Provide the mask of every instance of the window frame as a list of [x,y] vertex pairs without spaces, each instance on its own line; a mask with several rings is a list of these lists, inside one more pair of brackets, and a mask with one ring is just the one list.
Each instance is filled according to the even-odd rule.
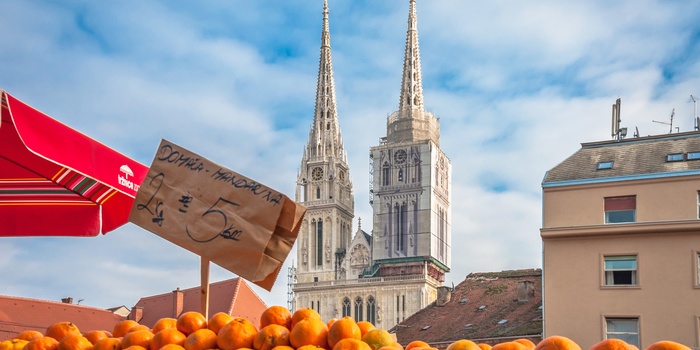
[[[637,195],[624,195],[622,196],[608,196],[603,198],[604,214],[604,224],[622,224],[637,223],[636,210]],[[610,214],[631,213],[632,217],[630,221],[611,220]],[[633,205],[629,209],[630,205],[629,202],[633,202]],[[620,201],[617,203],[614,201]]]
[[695,249],[697,250],[692,250],[692,254],[693,274],[694,275],[693,282],[693,288],[696,289],[700,289],[700,250]]
[[596,170],[608,170],[612,169],[614,165],[614,161],[602,161],[598,163],[597,166]]
[[666,161],[669,162],[682,162],[684,159],[684,154],[682,153],[669,153],[668,155],[667,153]]
[[[641,288],[640,267],[640,258],[639,253],[635,252],[633,253],[603,253],[600,255],[601,259],[601,288],[606,289],[632,289]],[[614,272],[615,271],[634,271],[631,276],[632,284],[612,284],[608,284],[608,272]],[[606,263],[610,257],[610,261],[619,261],[627,257],[635,257],[635,270],[619,269],[612,269],[608,270],[606,267]],[[614,274],[610,274],[614,279]]]
[[[640,348],[640,344],[642,343],[642,336],[641,332],[642,326],[642,320],[640,315],[602,315],[602,331],[603,339],[621,339],[623,340]],[[611,334],[636,334],[637,344],[630,343],[628,339],[615,337],[610,337],[611,332],[608,332],[608,323],[609,319],[610,321],[617,320],[637,320],[637,325],[636,323],[637,328],[636,333],[622,332],[615,332]]]

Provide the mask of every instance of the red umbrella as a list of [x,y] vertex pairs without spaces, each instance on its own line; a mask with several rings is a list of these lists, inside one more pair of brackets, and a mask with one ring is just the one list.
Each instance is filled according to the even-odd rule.
[[2,105],[1,111],[2,121],[0,125],[0,236],[93,236],[111,231],[128,222],[130,211],[137,191],[148,171],[148,167],[51,118],[10,95],[0,89]]

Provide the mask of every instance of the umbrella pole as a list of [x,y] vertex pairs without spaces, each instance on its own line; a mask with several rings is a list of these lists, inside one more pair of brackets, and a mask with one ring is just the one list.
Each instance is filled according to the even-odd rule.
[[201,298],[200,300],[201,304],[201,312],[203,316],[207,319],[209,319],[208,315],[209,297],[209,272],[210,260],[202,256],[201,257],[201,266],[200,270],[201,284],[200,294]]

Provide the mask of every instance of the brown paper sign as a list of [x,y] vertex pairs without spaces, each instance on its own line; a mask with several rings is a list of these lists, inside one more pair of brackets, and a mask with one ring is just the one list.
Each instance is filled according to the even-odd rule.
[[225,168],[168,141],[162,140],[146,178],[140,187],[132,207],[129,220],[135,224],[181,247],[193,252],[242,277],[270,291],[279,272],[296,239],[306,208],[278,192],[258,182]]

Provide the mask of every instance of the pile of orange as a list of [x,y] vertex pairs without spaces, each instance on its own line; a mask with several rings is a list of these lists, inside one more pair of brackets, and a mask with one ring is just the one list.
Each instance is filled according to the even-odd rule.
[[[377,328],[370,322],[364,321],[357,322],[349,316],[324,322],[314,309],[303,308],[291,313],[287,308],[280,306],[271,306],[262,313],[259,326],[246,319],[218,313],[207,319],[199,312],[186,312],[175,318],[160,318],[151,329],[132,320],[123,320],[114,325],[112,330],[93,330],[83,333],[72,322],[58,322],[50,326],[43,332],[34,330],[22,332],[12,339],[0,342],[0,350],[215,350],[430,350],[438,350],[426,342],[417,339],[404,346],[395,341],[394,336],[385,330]],[[491,345],[463,339],[452,342],[445,350],[583,350],[571,339],[561,336],[550,336],[536,344],[527,339],[518,339]],[[618,339],[607,339],[593,346],[588,350],[640,350],[635,346]],[[690,350],[688,346],[670,341],[659,341],[644,350]]]

